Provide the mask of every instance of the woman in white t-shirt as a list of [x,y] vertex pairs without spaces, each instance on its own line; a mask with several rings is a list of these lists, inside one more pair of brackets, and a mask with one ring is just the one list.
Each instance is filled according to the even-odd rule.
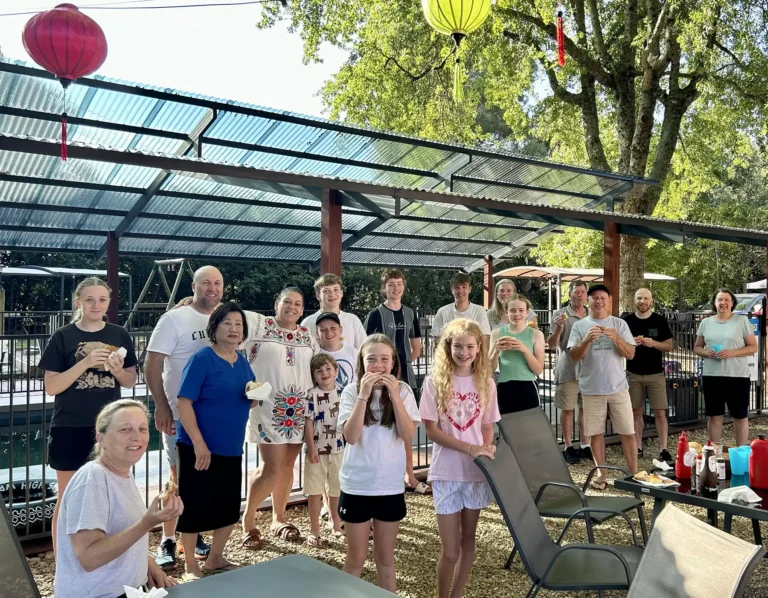
[[420,420],[413,392],[406,383],[399,381],[400,367],[395,346],[389,338],[382,334],[375,334],[368,337],[360,349],[357,360],[357,381],[347,386],[342,393],[338,418],[338,424],[347,443],[340,474],[339,516],[346,526],[347,552],[344,571],[359,578],[367,558],[369,535],[372,519],[374,531],[374,558],[376,565],[378,586],[396,593],[396,577],[394,565],[394,552],[400,521],[405,517],[404,478],[406,469],[404,443],[412,441],[416,426]]
[[140,401],[122,399],[108,404],[98,415],[95,423],[96,437],[93,460],[81,467],[70,481],[62,498],[59,515],[54,593],[57,598],[113,598],[124,594],[124,587],[170,587],[177,582],[165,574],[150,555],[148,534],[155,526],[179,516],[183,510],[183,504],[176,494],[170,494],[161,507],[157,496],[147,509],[131,472],[132,467],[144,457],[149,439],[149,422],[146,408]]
[[432,486],[442,550],[437,570],[438,597],[461,596],[466,585],[474,562],[476,529],[481,509],[493,503],[493,495],[482,473],[472,460],[480,455],[494,459],[493,424],[501,419],[493,380],[488,376],[490,368],[488,355],[483,349],[483,335],[476,323],[466,319],[452,321],[446,328],[437,346],[432,374],[425,379],[420,406],[420,414],[425,424],[428,438],[434,443],[428,480]]
[[304,299],[301,290],[295,287],[285,287],[277,297],[275,303],[275,316],[265,316],[252,312],[246,312],[248,335],[243,347],[257,381],[269,383],[273,389],[269,398],[260,402],[250,412],[248,427],[248,441],[258,443],[262,465],[250,480],[244,517],[242,545],[245,549],[260,550],[262,543],[261,534],[255,523],[256,512],[261,502],[271,494],[273,509],[271,531],[274,536],[289,541],[300,541],[300,533],[297,527],[286,520],[286,507],[293,483],[293,468],[303,443],[308,391],[314,386],[310,365],[311,359],[319,350],[313,333],[298,324],[304,310]]

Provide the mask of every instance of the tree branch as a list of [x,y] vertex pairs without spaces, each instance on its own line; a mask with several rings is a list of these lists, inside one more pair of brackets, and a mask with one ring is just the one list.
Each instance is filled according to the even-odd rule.
[[597,4],[597,0],[588,0],[588,4],[590,16],[590,20],[592,28],[597,51],[603,63],[608,70],[612,70],[612,60],[607,50],[605,42]]
[[[589,52],[580,46],[569,37],[565,35],[565,47],[566,51],[577,63],[594,76],[596,80],[606,87],[613,89],[615,85],[613,77],[604,67],[600,62],[592,57]],[[517,10],[509,8],[499,8],[497,5],[496,12],[502,14],[511,20],[517,20],[525,22],[532,25],[548,36],[552,40],[556,40],[556,27],[554,23],[545,23],[540,17],[521,12]]]
[[456,53],[456,46],[443,58],[441,62],[436,65],[429,67],[420,73],[414,74],[400,64],[396,57],[385,54],[381,49],[374,45],[368,47],[370,47],[386,59],[383,68],[386,69],[390,64],[394,64],[399,70],[410,78],[414,82],[421,80],[429,74],[443,69],[447,63],[448,59]]
[[713,43],[714,43],[714,47],[718,48],[732,59],[736,65],[738,65],[741,70],[746,72],[749,71],[749,65],[746,64],[741,60],[729,49],[723,45],[715,39]]

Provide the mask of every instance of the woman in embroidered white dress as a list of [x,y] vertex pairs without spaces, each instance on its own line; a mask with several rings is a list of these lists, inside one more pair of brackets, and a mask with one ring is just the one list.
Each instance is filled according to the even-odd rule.
[[292,541],[300,540],[299,529],[286,521],[285,510],[293,482],[293,468],[303,442],[307,393],[313,386],[310,364],[313,355],[319,351],[314,336],[307,328],[298,325],[304,309],[303,294],[297,287],[286,287],[278,296],[275,303],[275,316],[265,316],[252,312],[246,312],[249,335],[244,344],[246,355],[258,382],[268,382],[272,387],[272,396],[251,410],[248,425],[248,441],[258,443],[262,464],[250,479],[245,513],[243,521],[243,547],[258,551],[262,544],[261,535],[255,524],[256,509],[267,496],[272,495],[273,515],[271,530],[276,537]]

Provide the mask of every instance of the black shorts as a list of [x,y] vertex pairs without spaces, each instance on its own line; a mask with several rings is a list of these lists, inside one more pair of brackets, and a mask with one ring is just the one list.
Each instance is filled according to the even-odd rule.
[[52,426],[49,431],[48,450],[48,463],[51,468],[58,471],[75,471],[88,462],[95,443],[95,427],[80,427]]
[[497,384],[497,395],[500,414],[512,413],[529,409],[540,406],[538,388],[535,381],[527,381],[513,380]]
[[392,495],[376,496],[351,495],[341,491],[339,501],[338,513],[342,521],[349,523],[364,523],[373,519],[385,522],[398,522],[406,517],[406,506],[404,493]]
[[703,376],[703,390],[706,416],[724,416],[726,404],[729,413],[733,419],[745,419],[748,415],[751,381],[749,377]]

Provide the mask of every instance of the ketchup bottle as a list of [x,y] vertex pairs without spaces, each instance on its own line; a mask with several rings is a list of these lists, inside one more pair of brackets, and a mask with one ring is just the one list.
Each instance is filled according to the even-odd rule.
[[749,458],[749,479],[751,488],[768,489],[768,442],[765,435],[760,434],[757,439],[753,440],[751,444],[752,451]]
[[688,456],[689,446],[688,439],[684,430],[680,435],[677,445],[677,455],[675,467],[675,475],[678,480],[691,479],[691,463],[687,462],[690,457]]

